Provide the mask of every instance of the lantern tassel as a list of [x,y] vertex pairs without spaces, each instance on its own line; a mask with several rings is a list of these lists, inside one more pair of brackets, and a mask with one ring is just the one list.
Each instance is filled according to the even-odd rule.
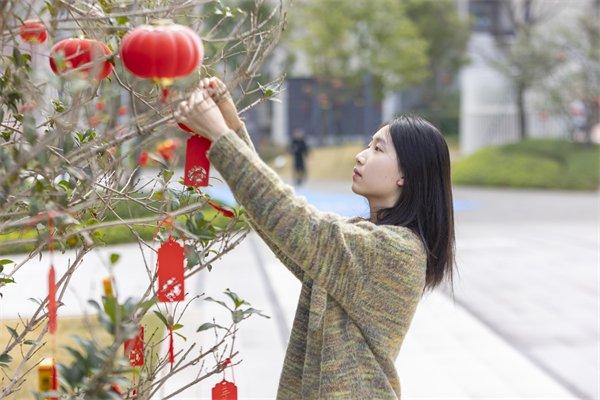
[[167,87],[161,87],[161,96],[160,101],[163,103],[165,103],[167,100],[169,93],[169,88]]
[[175,362],[174,351],[173,332],[172,327],[169,327],[169,361],[171,364],[171,365]]
[[48,318],[49,316],[48,329],[49,333],[54,334],[57,328],[56,296],[56,292],[55,271],[54,266],[51,264],[49,272],[48,281],[49,285],[48,306]]

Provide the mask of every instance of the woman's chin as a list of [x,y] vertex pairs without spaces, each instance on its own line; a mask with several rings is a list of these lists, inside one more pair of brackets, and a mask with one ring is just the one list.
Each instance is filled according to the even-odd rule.
[[361,194],[359,189],[357,183],[353,181],[351,185],[351,189],[355,194],[359,194],[359,195]]

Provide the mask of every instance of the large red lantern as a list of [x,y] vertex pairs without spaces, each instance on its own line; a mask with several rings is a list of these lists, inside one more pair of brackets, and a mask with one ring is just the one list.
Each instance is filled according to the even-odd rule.
[[[107,77],[112,71],[113,65],[105,58],[111,55],[111,52],[107,45],[94,39],[76,38],[69,38],[56,43],[52,48],[50,52],[50,65],[54,73],[59,75],[72,70],[76,69],[87,77],[91,73],[95,72],[93,79],[101,80]],[[61,52],[63,56],[62,60],[57,57]]]
[[19,34],[24,41],[31,43],[43,43],[47,38],[47,34],[46,27],[38,20],[25,20],[21,26]]
[[202,61],[204,52],[203,46],[200,38],[193,30],[188,27],[173,23],[167,19],[154,20],[150,25],[142,25],[129,32],[123,37],[120,49],[120,55],[124,65],[132,74],[144,79],[151,79],[163,88],[163,100],[168,93],[167,87],[171,85],[175,79],[186,76],[193,72]]

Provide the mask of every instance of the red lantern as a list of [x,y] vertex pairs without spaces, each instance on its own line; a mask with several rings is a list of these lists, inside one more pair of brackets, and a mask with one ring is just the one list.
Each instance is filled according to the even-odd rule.
[[118,115],[123,116],[127,114],[128,112],[128,110],[126,106],[120,106],[118,109]]
[[204,50],[201,40],[197,34],[188,27],[173,23],[167,19],[154,20],[151,25],[143,25],[126,34],[121,41],[120,55],[124,65],[132,74],[144,79],[152,79],[163,88],[163,101],[168,93],[167,87],[172,84],[174,79],[186,76],[193,72],[202,61]]
[[47,37],[47,32],[45,26],[38,20],[25,20],[21,26],[19,34],[24,41],[31,43],[42,43],[46,41]]
[[[56,43],[52,48],[50,52],[50,66],[55,74],[59,75],[74,69],[82,73],[87,77],[92,72],[96,72],[94,79],[101,80],[107,77],[112,71],[113,66],[109,61],[103,58],[111,55],[111,52],[107,45],[96,40],[90,39],[69,38]],[[57,54],[62,53],[64,57],[62,60],[57,60]]]

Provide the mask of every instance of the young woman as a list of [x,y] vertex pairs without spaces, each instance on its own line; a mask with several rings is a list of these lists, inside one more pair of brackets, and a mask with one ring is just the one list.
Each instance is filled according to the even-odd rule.
[[346,218],[334,213],[320,211],[295,194],[293,188],[285,183],[258,156],[225,86],[219,79],[203,79],[197,90],[177,107],[175,118],[213,141],[207,157],[227,182],[238,203],[245,208],[249,222],[282,262],[303,283],[278,388],[277,399],[400,399],[401,386],[394,364],[420,299],[427,289],[433,289],[446,277],[451,280],[454,266],[454,233],[449,154],[446,142],[438,130],[424,119],[403,116],[377,130],[368,148],[357,154],[352,186],[354,192],[367,198],[371,212],[370,220],[358,217]]

